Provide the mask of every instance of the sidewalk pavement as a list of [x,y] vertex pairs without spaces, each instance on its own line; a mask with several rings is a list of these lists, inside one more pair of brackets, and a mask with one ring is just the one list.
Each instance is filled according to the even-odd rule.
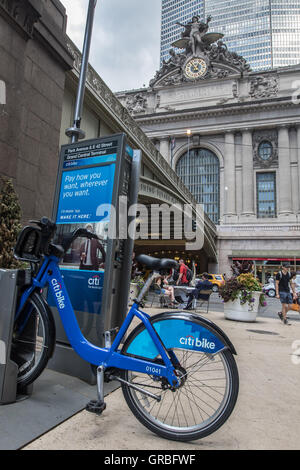
[[[128,408],[120,388],[106,397],[107,408],[100,417],[84,411],[79,413],[23,448],[30,450],[160,450],[165,452],[173,450],[195,451],[200,450],[266,450],[281,449],[294,450],[300,448],[300,423],[299,419],[300,403],[299,399],[300,385],[300,322],[292,320],[294,314],[290,314],[291,326],[283,325],[278,318],[258,318],[255,323],[245,323],[226,320],[222,312],[212,312],[202,315],[210,319],[223,329],[235,346],[238,354],[236,358],[240,377],[240,391],[235,409],[227,422],[215,433],[201,440],[185,443],[165,440],[153,434],[139,423]],[[162,310],[153,309],[149,312],[157,313]]]

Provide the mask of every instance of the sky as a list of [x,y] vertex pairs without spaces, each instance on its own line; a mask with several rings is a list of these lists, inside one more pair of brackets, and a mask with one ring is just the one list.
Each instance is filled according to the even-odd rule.
[[[155,73],[159,68],[160,48],[161,0],[98,0],[96,6],[92,38],[89,62],[113,92],[139,88],[149,85],[149,81],[154,77]],[[67,29],[67,34],[82,52],[89,0],[61,0],[66,9],[68,18]]]

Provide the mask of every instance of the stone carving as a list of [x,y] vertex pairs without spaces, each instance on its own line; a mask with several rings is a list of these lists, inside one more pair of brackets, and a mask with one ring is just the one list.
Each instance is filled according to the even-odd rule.
[[[253,158],[255,167],[267,168],[272,166],[276,166],[278,163],[278,135],[277,130],[260,130],[254,131],[252,139],[253,145]],[[262,142],[269,142],[272,146],[272,151],[271,156],[267,159],[262,159],[259,154],[259,147]]]
[[228,76],[229,75],[229,71],[228,70],[219,68],[211,67],[211,69],[208,74],[207,78],[224,78]]
[[[119,118],[122,118],[124,108],[118,99],[114,95],[104,82],[92,67],[89,64],[87,75],[87,82],[92,89],[115,113]],[[68,38],[67,46],[68,50],[74,58],[74,69],[80,72],[81,62],[81,54],[74,44]]]
[[0,0],[0,5],[18,25],[22,28],[23,32],[25,32],[27,36],[32,37],[34,25],[38,20],[40,18],[40,14],[36,11],[30,3],[26,1],[14,0]]
[[212,44],[211,48],[209,52],[209,57],[211,61],[227,63],[237,68],[241,71],[250,71],[250,66],[244,58],[235,52],[230,52],[226,44],[222,40],[218,40],[217,44]]
[[126,107],[129,111],[131,114],[135,114],[145,112],[147,108],[147,98],[140,93],[137,93],[137,94],[129,96],[126,101]]
[[278,93],[278,82],[276,77],[272,76],[258,76],[251,79],[250,84],[250,89],[249,96],[253,98],[264,98],[272,96],[276,96]]
[[232,86],[232,91],[234,98],[238,98],[239,97],[238,82],[235,80]]
[[196,56],[200,54],[205,50],[206,46],[205,37],[205,33],[207,33],[209,27],[208,25],[211,20],[211,16],[208,17],[206,23],[199,21],[200,20],[199,16],[195,15],[190,22],[185,25],[178,22],[175,23],[185,28],[184,32],[180,33],[183,41],[180,43],[185,44],[186,54],[192,53],[193,56]]
[[166,76],[160,81],[160,85],[166,86],[173,85],[177,85],[183,82],[183,76],[179,73],[175,74],[177,75],[170,74],[172,75]]
[[[176,23],[184,28],[180,38],[171,45],[184,51],[176,54],[173,48],[169,51],[170,57],[168,61],[164,60],[160,69],[156,73],[154,77],[149,83],[150,87],[176,85],[192,80],[201,80],[209,78],[225,78],[230,75],[237,74],[242,75],[250,71],[250,66],[244,58],[236,53],[229,51],[226,44],[222,41],[223,35],[220,33],[208,32],[209,24],[211,17],[209,16],[206,22],[201,22],[198,16],[193,16],[192,20],[186,24]],[[185,72],[185,67],[191,63],[193,58],[198,59],[198,63],[203,63],[203,69],[197,74],[192,73],[190,77]],[[192,72],[194,72],[194,65],[192,65]]]
[[187,57],[183,54],[176,54],[174,49],[170,49],[169,53],[171,57],[168,62],[165,62],[164,60],[165,65],[170,68],[171,67],[177,67],[183,65],[184,62],[186,58]]

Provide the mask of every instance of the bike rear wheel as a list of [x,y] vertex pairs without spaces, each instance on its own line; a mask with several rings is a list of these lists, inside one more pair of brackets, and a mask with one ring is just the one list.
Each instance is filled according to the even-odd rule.
[[55,328],[53,320],[49,315],[47,309],[37,293],[33,293],[27,302],[20,316],[14,326],[12,341],[11,358],[18,366],[18,373],[17,382],[19,386],[24,387],[30,384],[36,380],[45,368],[53,352],[55,344]]
[[[136,390],[132,389],[129,385],[122,383],[122,388],[125,400],[133,413],[141,423],[153,432],[167,439],[181,441],[189,441],[202,438],[216,431],[228,419],[234,408],[238,396],[239,380],[237,367],[233,355],[229,349],[224,349],[215,355],[211,355],[203,352],[173,348],[172,350],[181,365],[176,366],[178,376],[180,380],[180,387],[174,391],[165,387],[166,383],[165,379],[129,371],[122,371],[125,380],[161,397],[160,402]],[[124,345],[126,350],[130,347],[130,342]],[[157,359],[157,363],[161,363],[161,359]]]

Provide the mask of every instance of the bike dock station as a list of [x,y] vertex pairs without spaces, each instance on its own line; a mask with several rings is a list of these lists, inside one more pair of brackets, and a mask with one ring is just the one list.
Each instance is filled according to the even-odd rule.
[[[87,251],[83,242],[74,243],[61,264],[61,271],[82,332],[87,340],[102,347],[105,343],[104,332],[113,330],[122,324],[124,314],[127,310],[133,247],[134,240],[122,232],[129,224],[128,208],[137,203],[137,197],[139,181],[140,151],[134,151],[127,146],[125,135],[121,134],[68,145],[62,147],[57,187],[55,197],[53,218],[56,222],[58,243],[61,237],[78,227],[90,225],[100,238],[100,243],[94,249],[91,244],[91,249],[102,251],[100,261],[93,259],[93,253],[89,262],[94,264],[86,267],[83,262],[82,250]],[[53,298],[49,296],[48,301],[53,311],[56,324],[56,346],[54,356],[48,365],[51,369],[80,378],[91,384],[96,384],[95,371],[73,351],[67,339]]]
[[[4,405],[16,402],[29,396],[32,392],[32,385],[23,389],[17,386],[17,377],[18,373],[17,354],[24,354],[29,355],[33,354],[33,350],[26,344],[17,351],[12,351],[12,340],[14,321],[14,317],[18,293],[19,289],[26,284],[26,278],[30,277],[30,273],[23,270],[6,270],[0,269],[0,294],[1,300],[0,331],[0,405]],[[30,337],[31,330],[34,329],[34,325],[29,325],[28,338]]]
[[[13,333],[14,318],[19,288],[27,284],[30,271],[18,270],[0,270],[0,291],[3,299],[0,318],[0,404],[6,406],[0,406],[0,420],[4,425],[0,431],[0,449],[17,449],[43,434],[85,408],[88,400],[96,397],[96,376],[90,365],[76,356],[66,338],[55,307],[52,307],[56,323],[57,337],[56,352],[49,362],[49,366],[33,384],[22,390],[17,389],[18,366],[10,358],[11,341]],[[122,240],[112,239],[106,240],[105,247],[107,258],[105,270],[93,272],[78,269],[70,263],[71,249],[66,265],[61,267],[71,298],[74,303],[79,325],[89,341],[104,345],[105,339],[104,332],[122,323],[123,319],[118,313],[126,314],[130,279],[133,245],[134,241],[130,238]],[[115,166],[119,157],[119,168],[113,173],[114,179],[109,182],[111,187],[111,200],[118,201],[119,196],[126,197],[128,205],[137,201],[140,161],[140,152],[131,150],[125,143],[126,139],[124,135],[106,137],[88,145],[96,145],[121,142],[121,152],[113,157],[114,162],[107,163]],[[101,203],[101,191],[95,192],[90,191],[91,198],[86,198],[85,207],[92,207],[96,210]],[[99,166],[78,164],[77,174],[92,174],[99,171]],[[61,171],[54,209],[57,213],[61,194],[61,183],[64,163],[61,159]],[[119,387],[119,383],[112,382],[104,385],[104,396]],[[65,229],[77,227],[77,223],[69,225],[63,223]],[[110,220],[102,223],[108,233]],[[76,305],[81,295],[84,299],[77,310]],[[89,287],[85,290],[82,285],[86,280]],[[81,142],[78,148],[86,147],[86,142]],[[106,152],[105,160],[110,160],[110,153]],[[74,175],[72,170],[64,174]],[[85,209],[78,205],[77,211]],[[74,259],[78,261],[77,252]],[[126,223],[133,220],[129,217]],[[89,284],[90,277],[94,281]],[[18,401],[27,397],[30,399]]]

